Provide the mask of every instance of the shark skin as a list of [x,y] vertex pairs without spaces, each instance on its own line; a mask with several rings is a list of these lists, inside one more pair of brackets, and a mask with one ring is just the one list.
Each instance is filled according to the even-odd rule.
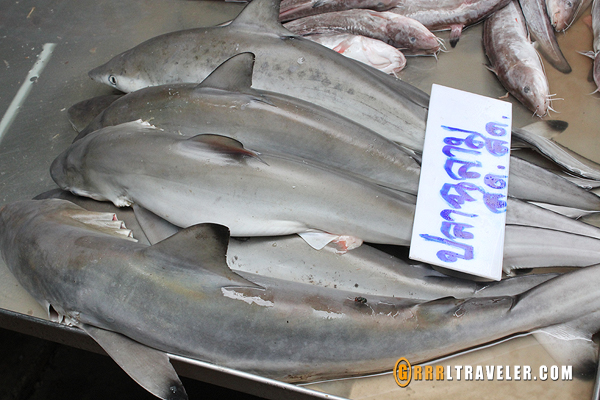
[[256,89],[280,93],[319,105],[345,117],[411,149],[421,150],[423,145],[427,110],[429,99],[428,95],[409,84],[348,58],[309,40],[300,37],[283,28],[278,21],[279,0],[257,0],[249,4],[231,24],[224,26],[200,28],[169,33],[150,39],[127,51],[89,72],[90,78],[128,93],[148,86],[176,83],[199,83],[224,61],[239,53],[250,52],[257,56],[253,76],[253,84]]
[[[549,280],[519,295],[463,299],[449,297],[428,301],[375,296],[360,297],[352,293],[231,271],[226,264],[228,228],[211,224],[193,226],[153,246],[146,246],[95,230],[93,225],[81,223],[70,216],[86,211],[70,203],[60,200],[34,200],[8,204],[0,210],[0,248],[8,266],[26,289],[60,321],[84,328],[104,346],[114,351],[111,355],[129,372],[136,374],[143,365],[130,364],[127,348],[158,354],[164,352],[201,360],[289,382],[299,382],[372,373],[390,370],[400,356],[416,364],[525,332],[561,332],[563,349],[568,347],[572,336],[590,339],[584,344],[590,349],[598,349],[590,337],[600,329],[598,294],[600,266],[584,268]],[[160,369],[143,372],[151,375],[142,382],[162,381],[159,398],[175,388]],[[112,336],[119,339],[111,344],[107,344]],[[125,349],[119,354],[114,347]]]
[[60,188],[98,200],[108,200],[119,206],[138,204],[177,226],[185,227],[204,222],[219,223],[229,227],[233,236],[266,236],[316,232],[345,236],[371,242],[405,245],[409,244],[415,206],[412,197],[407,200],[405,194],[389,190],[349,175],[300,160],[286,158],[265,153],[258,155],[231,138],[215,135],[199,135],[189,138],[175,137],[147,124],[136,121],[101,129],[74,143],[54,161],[51,167],[51,175]]

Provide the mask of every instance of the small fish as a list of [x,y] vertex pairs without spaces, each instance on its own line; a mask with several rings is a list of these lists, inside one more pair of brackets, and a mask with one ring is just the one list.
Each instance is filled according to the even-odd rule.
[[463,29],[482,20],[491,14],[507,5],[510,0],[406,0],[402,0],[393,8],[390,11],[415,19],[420,22],[432,31],[445,30],[450,30],[450,43],[452,47],[455,47],[459,40]]
[[343,34],[333,34],[331,35],[310,35],[306,37],[308,39],[331,49],[345,56],[361,62],[388,74],[397,75],[403,70],[406,64],[406,58],[401,51],[379,40],[374,39],[359,35]]
[[592,0],[546,0],[546,9],[552,25],[556,31],[561,32],[569,28],[576,19],[583,11],[587,9],[592,2]]
[[546,11],[546,5],[544,0],[519,0],[529,33],[531,37],[535,42],[536,48],[549,63],[555,68],[561,72],[566,73],[570,73],[572,69],[563,54],[558,44],[553,27],[551,25],[550,20]]
[[429,55],[437,53],[440,49],[440,40],[422,24],[414,19],[390,12],[381,12],[359,9],[333,12],[301,18],[284,24],[285,28],[299,35],[308,36],[315,34],[324,34],[339,33],[360,35],[380,40],[401,50],[408,55]]
[[352,9],[369,9],[379,11],[385,11],[393,7],[402,0],[281,0],[280,13],[279,17],[281,21],[286,21],[298,19],[306,16],[345,10]]
[[591,19],[592,19],[591,23],[593,34],[593,51],[581,53],[593,59],[592,76],[597,88],[594,92],[595,93],[600,91],[600,2],[596,0],[592,3]]
[[484,22],[483,40],[485,53],[490,61],[489,69],[496,74],[503,86],[516,98],[536,115],[542,117],[548,113],[550,96],[548,82],[538,55],[529,38],[523,15],[517,2],[513,0],[504,8],[496,12]]

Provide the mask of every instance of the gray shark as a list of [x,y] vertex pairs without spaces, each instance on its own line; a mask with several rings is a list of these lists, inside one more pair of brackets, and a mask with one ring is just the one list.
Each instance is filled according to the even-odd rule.
[[430,301],[374,296],[358,296],[354,293],[289,282],[246,273],[235,273],[226,266],[228,228],[212,224],[192,226],[153,246],[146,246],[98,229],[93,214],[63,200],[34,200],[7,204],[0,211],[0,248],[6,263],[24,287],[47,309],[54,320],[80,327],[90,334],[136,380],[160,398],[186,398],[184,390],[168,361],[168,354],[175,354],[290,382],[359,375],[390,370],[400,356],[415,364],[525,332],[556,334],[548,337],[564,349],[575,346],[583,356],[579,361],[595,361],[597,347],[590,337],[600,329],[598,294],[600,266],[588,267],[551,279],[519,295],[463,299],[448,297]]
[[[243,238],[230,238],[227,256],[227,264],[233,271],[243,272],[346,291],[354,292],[359,296],[374,295],[421,299],[434,299],[449,296],[461,298],[519,294],[557,275],[555,274],[537,274],[508,277],[499,282],[480,282],[448,276],[431,268],[431,266],[405,259],[401,248],[389,248],[383,251],[367,244],[340,255],[334,245],[327,245],[321,250],[315,250],[297,235],[286,236]],[[89,211],[110,213],[126,224],[127,228],[133,230],[133,237],[143,244],[155,244],[172,236],[182,230],[136,204],[131,208],[118,208],[109,202],[100,202],[84,197],[76,196],[59,188],[36,196],[35,200],[52,199],[61,199],[69,201]]]
[[94,69],[88,73],[95,80],[126,92],[130,92],[149,86],[173,83],[200,82],[224,61],[239,53],[250,52],[256,54],[256,64],[253,75],[253,85],[257,89],[286,94],[327,108],[411,149],[420,150],[423,146],[427,109],[429,101],[428,95],[409,84],[339,54],[318,44],[302,38],[283,28],[278,21],[279,0],[256,0],[249,4],[232,23],[225,26],[200,28],[169,33],[151,39],[118,55],[105,64]]
[[98,200],[108,200],[119,206],[137,204],[178,226],[185,227],[203,222],[213,222],[228,226],[234,236],[265,236],[301,233],[307,240],[324,237],[320,232],[345,236],[370,242],[406,245],[410,242],[414,209],[414,197],[390,190],[350,175],[299,159],[294,159],[266,153],[257,154],[247,149],[239,142],[227,137],[207,134],[186,138],[164,134],[160,129],[135,121],[101,129],[74,143],[54,161],[51,167],[51,176],[61,188]]

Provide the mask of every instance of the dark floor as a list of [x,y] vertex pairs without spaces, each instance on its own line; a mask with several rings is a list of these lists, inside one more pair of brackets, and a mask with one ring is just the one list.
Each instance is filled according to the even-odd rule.
[[[112,398],[134,400],[156,398],[140,387],[115,364],[109,357],[44,340],[0,328],[0,400],[49,400],[60,399],[103,400]],[[190,399],[204,399],[261,400],[257,397],[182,377],[182,380]]]

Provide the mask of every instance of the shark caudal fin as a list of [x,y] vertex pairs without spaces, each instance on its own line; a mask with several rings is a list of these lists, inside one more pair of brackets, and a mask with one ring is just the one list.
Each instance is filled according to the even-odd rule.
[[592,374],[595,370],[598,364],[598,343],[593,340],[592,336],[600,330],[600,324],[597,313],[593,313],[561,325],[555,325],[547,327],[533,333],[537,341],[544,347],[557,363],[564,365],[571,365],[577,372],[587,374]]
[[188,397],[182,383],[170,362],[166,353],[148,347],[130,339],[123,335],[88,325],[83,324],[79,326],[93,338],[126,373],[143,388],[159,398],[167,400],[187,400]]

